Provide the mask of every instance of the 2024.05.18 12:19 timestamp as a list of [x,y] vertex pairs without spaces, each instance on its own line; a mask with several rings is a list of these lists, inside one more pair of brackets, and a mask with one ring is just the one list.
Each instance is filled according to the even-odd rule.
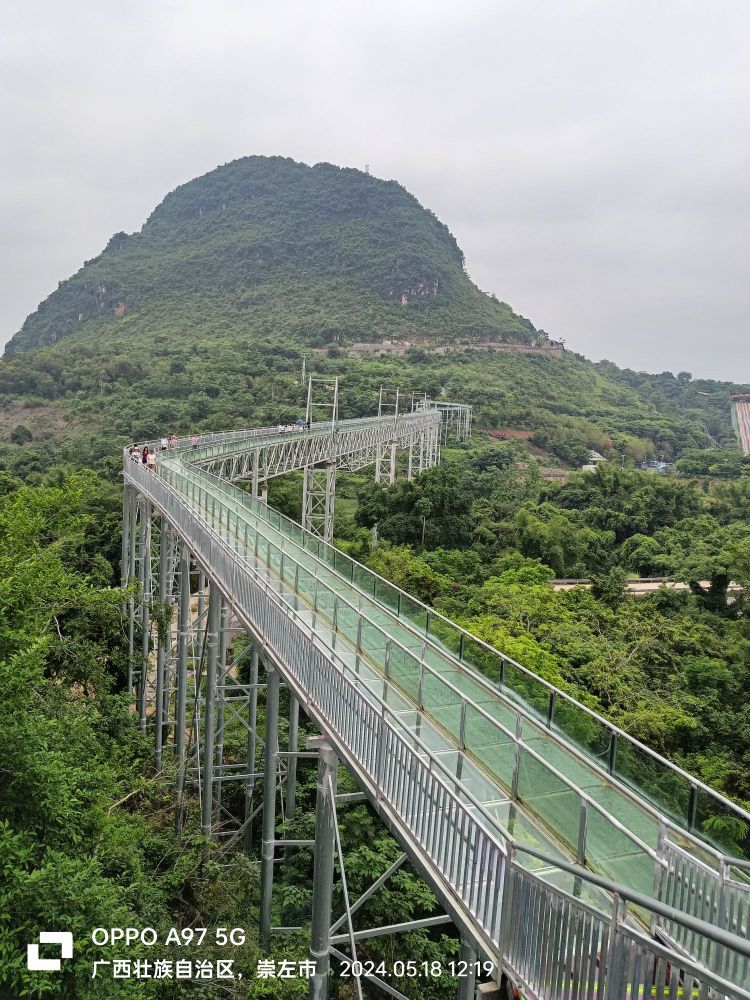
[[389,965],[384,962],[341,960],[338,974],[343,978],[360,977],[399,978],[440,978],[444,976],[463,978],[474,975],[491,977],[496,969],[491,961],[481,961],[469,962],[462,960],[446,962],[434,961],[398,960]]

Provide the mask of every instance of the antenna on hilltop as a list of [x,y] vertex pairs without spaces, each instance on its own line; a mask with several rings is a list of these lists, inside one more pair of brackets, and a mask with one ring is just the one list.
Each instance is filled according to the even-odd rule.
[[370,171],[370,167],[369,164],[365,164],[365,173],[369,175]]

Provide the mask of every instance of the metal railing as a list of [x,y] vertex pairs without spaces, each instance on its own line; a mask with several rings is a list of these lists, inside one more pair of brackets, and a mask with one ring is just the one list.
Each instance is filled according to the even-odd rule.
[[[577,860],[613,876],[626,863],[634,880],[645,891],[669,893],[673,873],[666,855],[668,829],[696,855],[696,874],[702,878],[706,866],[699,859],[701,851],[715,864],[711,871],[715,894],[747,894],[747,883],[732,881],[730,865],[718,852],[712,851],[651,810],[661,828],[656,850],[566,776],[527,744],[528,738],[539,736],[540,724],[530,716],[525,717],[533,728],[527,737],[520,708],[509,701],[515,719],[504,725],[424,659],[432,646],[430,639],[420,638],[418,651],[393,637],[399,635],[395,617],[385,630],[380,624],[379,648],[367,650],[370,660],[414,700],[420,709],[454,737],[460,749],[481,760],[484,770],[493,774],[529,812],[541,820],[571,851]],[[336,572],[304,547],[312,537],[291,521],[292,537],[281,535],[280,545],[261,532],[264,557],[286,579],[284,564],[295,566],[295,574],[287,580],[294,592],[299,594],[299,552],[315,564],[315,587],[312,603],[316,613],[326,618],[334,629],[344,617],[341,609],[374,627],[363,613],[361,591],[356,608],[339,593],[335,585],[326,587],[328,595],[325,603],[319,596],[324,584],[320,571]],[[192,470],[189,477],[180,474],[181,489],[219,521],[219,526],[231,534],[233,514],[235,537],[243,537],[240,522],[244,512],[244,544],[256,537],[255,552],[258,556],[258,517],[268,517],[269,509],[206,473]],[[702,902],[697,895],[683,892],[685,910],[701,914]],[[223,495],[232,508],[224,514],[216,499]],[[362,651],[360,627],[356,635],[358,652]],[[567,749],[567,744],[554,734],[550,735]],[[501,692],[493,691],[493,697],[503,699]],[[502,759],[498,768],[496,756],[501,751]],[[633,797],[627,786],[622,792]],[[354,642],[354,629],[348,629]],[[404,666],[411,661],[411,671]]]
[[[465,909],[487,952],[510,965],[538,996],[625,997],[631,989],[679,974],[690,990],[706,996],[709,989],[731,996],[750,997],[747,987],[749,943],[624,888],[615,893],[609,914],[588,906],[573,894],[549,885],[508,856],[515,851],[534,854],[511,838],[494,833],[482,804],[457,788],[456,777],[390,713],[386,704],[364,688],[353,667],[294,607],[283,603],[267,576],[264,580],[253,567],[254,559],[237,537],[232,545],[216,531],[212,517],[197,510],[160,476],[134,465],[126,470],[126,477],[163,512],[232,600],[240,615],[292,681],[314,717],[334,736],[351,764],[406,837],[420,849],[433,875]],[[624,920],[627,899],[653,920],[670,918],[685,931],[701,938],[708,968],[653,941]],[[521,913],[554,944],[534,950],[517,933]],[[537,853],[549,868],[574,871],[581,882],[606,885],[590,873]],[[577,963],[569,958],[591,950],[595,927],[598,952],[593,980],[590,963]],[[722,980],[728,969],[734,985]]]
[[[304,545],[327,562],[347,580],[371,595],[398,617],[407,621],[442,644],[470,673],[478,683],[494,682],[498,688],[525,707],[550,730],[564,737],[612,776],[648,798],[661,813],[691,833],[697,833],[729,860],[734,856],[741,862],[750,860],[750,813],[532,671],[321,539],[309,536]],[[282,532],[284,524],[288,534],[303,530],[293,521],[263,504],[252,511]],[[279,436],[275,430],[264,429],[256,435],[249,432],[230,432],[247,436]],[[711,831],[723,825],[732,828],[732,840]],[[341,425],[383,421],[377,417],[359,421],[345,421]],[[191,465],[194,453],[187,451],[180,455]],[[746,830],[737,837],[738,823],[725,820],[739,821]]]
[[[551,683],[334,547],[318,538],[311,538],[309,547],[352,583],[369,593],[398,617],[407,620],[443,645],[480,683],[494,682],[498,688],[523,705],[550,729],[575,745],[589,758],[605,768],[610,775],[646,797],[665,816],[691,833],[696,833],[728,859],[733,857],[742,862],[750,861],[750,813]],[[254,512],[282,531],[282,524],[301,530],[295,522],[269,507]],[[192,457],[189,453],[184,456],[189,463]],[[384,418],[367,418],[376,422]]]

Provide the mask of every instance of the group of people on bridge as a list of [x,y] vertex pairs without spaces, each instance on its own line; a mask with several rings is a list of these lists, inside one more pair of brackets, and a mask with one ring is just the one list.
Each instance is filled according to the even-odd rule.
[[283,433],[297,431],[310,430],[311,425],[309,420],[306,421],[299,417],[293,424],[278,424],[277,429],[278,433]]
[[[142,449],[135,441],[128,450],[128,453],[131,461],[142,464],[152,471],[156,468],[156,449],[151,449],[145,444]],[[178,445],[178,440],[175,434],[167,436],[162,436],[160,440],[160,449],[162,452],[177,449]],[[191,447],[196,450],[198,443],[198,437],[194,434],[191,438]]]

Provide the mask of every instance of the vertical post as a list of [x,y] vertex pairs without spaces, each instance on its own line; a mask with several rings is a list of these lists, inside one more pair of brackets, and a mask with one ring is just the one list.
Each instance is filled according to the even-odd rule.
[[301,524],[306,530],[310,530],[310,520],[308,506],[309,502],[308,493],[309,489],[310,467],[306,466],[303,470],[302,485],[302,497]]
[[626,995],[626,941],[620,930],[620,925],[625,922],[627,911],[627,903],[616,892],[613,896],[610,941],[606,966],[605,981],[605,995],[614,1000],[620,1000]]
[[205,573],[201,570],[199,570],[198,577],[198,590],[197,595],[198,599],[197,604],[197,611],[198,619],[202,617],[205,610],[205,592],[207,584]]
[[200,568],[198,572],[197,597],[197,614],[193,632],[193,644],[199,648],[193,650],[195,657],[197,653],[197,659],[202,662],[204,655],[203,646],[205,635],[205,621],[207,580],[206,575]]
[[[375,482],[378,483],[381,481],[381,477],[382,471],[381,466],[383,454],[383,450],[382,445],[378,444],[375,449]],[[379,392],[378,417],[383,416],[383,388],[381,385]]]
[[129,548],[131,527],[130,518],[130,500],[131,488],[126,482],[123,489],[122,543],[121,550],[121,584],[123,588],[127,585],[129,573]]
[[216,814],[218,819],[220,813],[223,784],[221,779],[223,775],[224,731],[225,721],[225,694],[227,674],[227,658],[229,623],[229,607],[227,601],[222,598],[221,604],[218,663],[216,693],[217,707],[216,740],[215,769],[218,780],[216,788]]
[[268,481],[266,480],[261,484],[260,491],[260,499],[262,503],[267,505],[268,501]]
[[[288,758],[285,810],[285,817],[288,821],[294,817],[296,805],[296,787],[297,759],[295,755]],[[289,743],[288,748],[291,753],[296,753],[298,748],[299,702],[294,693],[290,689],[289,700]]]
[[266,951],[270,945],[275,834],[277,755],[278,751],[279,689],[279,671],[269,662],[267,668],[265,749],[264,754],[264,791],[262,829],[262,853],[260,923],[261,945]]
[[177,798],[176,831],[181,832],[183,812],[182,802],[183,798],[187,763],[185,746],[186,740],[187,663],[191,596],[190,583],[190,553],[184,541],[180,544],[180,568],[178,622],[176,683],[175,752],[177,771]]
[[323,738],[319,743],[319,763],[317,787],[311,934],[310,959],[315,965],[315,971],[310,979],[309,1000],[326,1000],[328,989],[330,966],[329,954],[334,862],[335,832],[334,822],[338,759],[332,747]]
[[396,443],[394,440],[390,446],[390,457],[389,480],[390,485],[394,484],[396,477],[396,464],[397,454]]
[[243,845],[245,853],[250,853],[252,842],[252,806],[255,781],[256,755],[257,736],[256,732],[257,722],[258,666],[258,649],[253,645],[250,663],[250,695],[248,707],[247,767],[245,789],[245,820]]
[[255,500],[258,498],[259,488],[259,449],[254,449],[252,456],[252,496]]
[[216,584],[211,581],[209,592],[207,633],[206,680],[204,734],[204,751],[201,830],[204,837],[210,837],[212,824],[215,739],[215,712],[216,676],[218,656],[218,646],[222,596]]
[[149,502],[144,500],[142,505],[141,528],[140,574],[141,592],[141,660],[140,677],[138,693],[138,704],[140,728],[145,732],[146,726],[146,694],[147,690],[150,634],[151,565],[151,506]]
[[335,462],[330,462],[326,468],[324,530],[323,537],[324,541],[328,542],[332,541],[334,532],[334,512],[335,494],[336,466]]
[[413,442],[410,442],[408,452],[408,470],[407,477],[408,481],[412,481],[413,477],[413,453],[414,447]]
[[477,952],[473,944],[462,937],[459,955],[459,969],[463,974],[458,978],[457,1000],[474,1000],[475,996]]
[[306,422],[308,427],[311,428],[312,420],[312,376],[309,376],[307,386],[306,416]]
[[[137,494],[133,488],[128,494],[129,519],[127,580],[130,584],[135,576],[136,550],[137,504]],[[134,624],[135,616],[134,599],[132,594],[127,601],[128,621],[128,660],[127,677],[128,705],[132,706],[133,676],[134,634]]]
[[[157,772],[161,770],[163,744],[165,669],[165,662],[166,652],[163,631],[157,622],[156,698],[155,731],[155,764]],[[159,577],[158,581],[160,608],[162,613],[166,605],[169,548],[171,543],[170,527],[167,521],[162,516],[159,546]]]

